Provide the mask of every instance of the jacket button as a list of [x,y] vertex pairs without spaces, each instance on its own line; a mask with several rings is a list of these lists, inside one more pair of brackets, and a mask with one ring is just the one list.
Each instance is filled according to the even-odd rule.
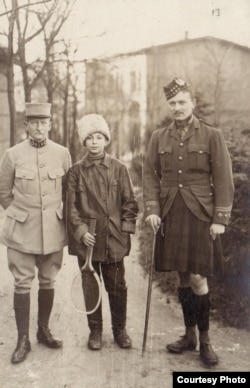
[[182,174],[183,171],[182,170],[178,170],[178,174]]
[[178,157],[179,160],[183,160],[183,157],[181,156]]
[[178,144],[182,147],[184,144],[185,143],[182,143]]
[[181,188],[184,186],[181,184],[178,185],[180,189]]

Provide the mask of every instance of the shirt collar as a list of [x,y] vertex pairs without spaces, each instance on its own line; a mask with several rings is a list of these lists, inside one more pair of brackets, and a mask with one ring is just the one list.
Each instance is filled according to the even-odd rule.
[[[191,129],[199,129],[200,127],[199,120],[193,115],[190,122],[189,127]],[[168,125],[168,129],[173,130],[177,130],[177,129],[176,125],[174,121],[173,121]]]
[[176,128],[181,128],[185,130],[187,132],[190,127],[191,127],[193,120],[194,116],[192,115],[190,116],[186,119],[182,121],[176,121],[175,124]]

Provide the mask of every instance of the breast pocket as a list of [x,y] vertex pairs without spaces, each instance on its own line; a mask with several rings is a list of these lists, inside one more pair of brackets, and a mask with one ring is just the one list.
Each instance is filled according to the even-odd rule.
[[111,181],[111,187],[112,191],[116,192],[120,190],[119,179],[115,179],[112,183]]
[[205,145],[201,144],[202,145],[196,144],[190,144],[188,147],[188,169],[191,170],[203,172],[209,172],[210,170],[210,152],[209,148]]
[[159,147],[158,151],[161,167],[162,170],[165,171],[172,171],[172,159],[173,149],[172,145],[166,145],[168,146]]
[[20,192],[28,194],[34,194],[36,191],[35,171],[30,171],[22,169],[17,169],[15,173],[15,184]]
[[59,168],[57,169],[56,169],[48,171],[48,178],[49,176],[48,183],[48,189],[49,193],[52,193],[60,191],[62,187],[62,178],[65,174],[64,170],[63,168]]

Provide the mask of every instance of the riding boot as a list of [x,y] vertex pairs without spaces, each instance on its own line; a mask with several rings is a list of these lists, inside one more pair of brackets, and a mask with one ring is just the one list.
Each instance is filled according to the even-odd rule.
[[26,358],[27,354],[31,349],[29,338],[29,327],[30,305],[30,293],[20,294],[14,292],[14,307],[15,315],[18,337],[17,345],[13,353],[11,358],[11,362],[15,364],[24,361]]
[[131,348],[132,342],[126,331],[126,324],[127,304],[127,289],[124,290],[118,295],[109,292],[109,299],[111,314],[112,327],[114,338],[116,342],[120,348]]
[[102,304],[100,304],[95,312],[87,316],[88,321],[88,325],[90,329],[90,332],[88,342],[88,348],[92,350],[100,350],[102,346],[102,331],[103,327],[102,312]]
[[50,348],[54,348],[54,349],[62,347],[62,341],[54,337],[50,331],[49,327],[48,327],[50,315],[52,310],[54,298],[54,289],[39,289],[38,294],[38,325],[37,338],[38,342],[45,345]]
[[166,348],[171,352],[176,353],[181,353],[185,350],[195,350],[197,345],[196,330],[196,300],[195,295],[190,287],[186,288],[178,288],[179,299],[180,303],[181,303],[184,321],[185,326],[186,330],[185,331],[185,335],[181,337],[181,339],[171,344],[167,344]]
[[218,357],[214,351],[211,345],[209,335],[209,323],[210,301],[210,296],[208,292],[207,294],[203,295],[196,295],[197,305],[196,313],[197,321],[197,325],[199,330],[200,346],[200,357],[204,364],[210,366],[218,364]]

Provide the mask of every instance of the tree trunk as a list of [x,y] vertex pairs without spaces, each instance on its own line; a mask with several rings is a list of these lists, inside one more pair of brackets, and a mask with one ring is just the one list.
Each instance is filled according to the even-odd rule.
[[7,81],[8,101],[9,105],[10,123],[10,146],[15,145],[16,141],[16,116],[15,97],[14,90],[15,92],[14,81],[14,66],[13,43],[13,39],[15,19],[16,15],[16,11],[17,5],[16,0],[12,0],[12,10],[9,21],[8,47],[7,54]]

